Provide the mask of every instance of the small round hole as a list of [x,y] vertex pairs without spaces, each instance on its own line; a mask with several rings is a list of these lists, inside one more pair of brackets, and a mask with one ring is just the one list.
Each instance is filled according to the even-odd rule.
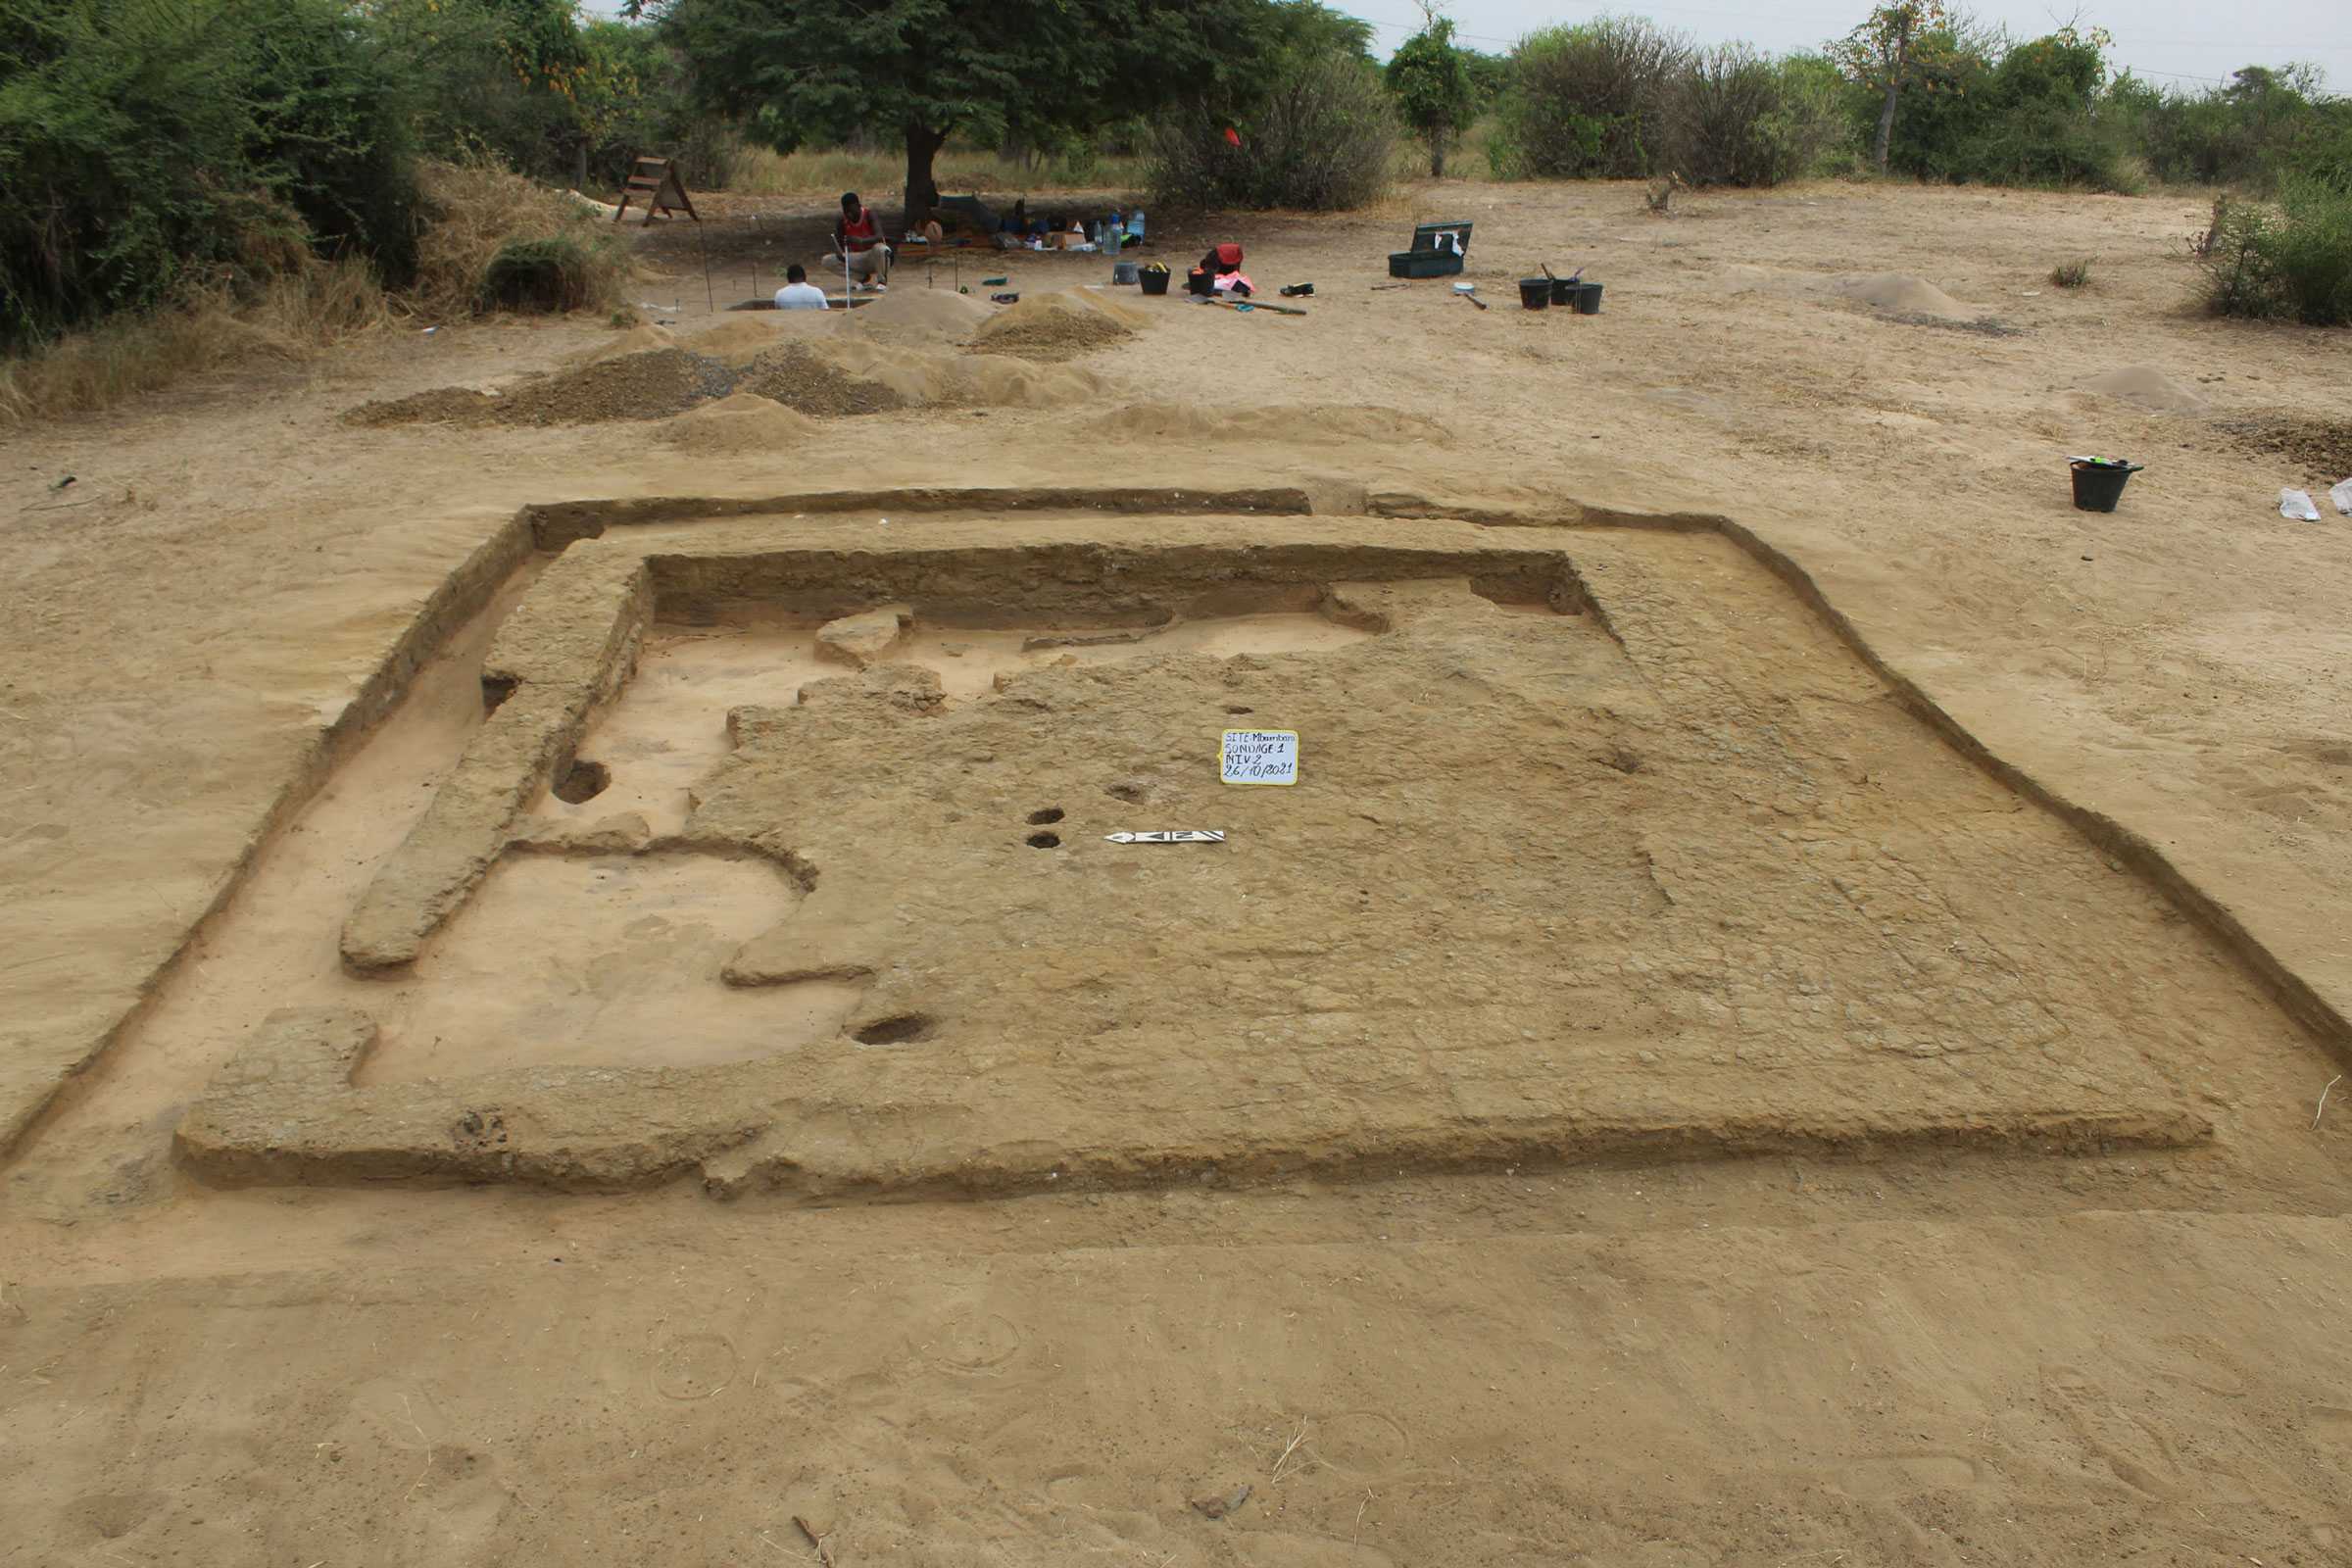
[[603,793],[611,781],[610,769],[602,762],[575,759],[553,783],[552,792],[556,798],[568,804],[581,804]]
[[1026,841],[1030,847],[1041,849],[1051,849],[1058,847],[1061,841],[1058,835],[1049,831],[1031,834]]
[[1118,783],[1107,787],[1107,793],[1113,798],[1132,804],[1140,804],[1145,799],[1146,790],[1143,785],[1132,783]]
[[1027,819],[1030,824],[1037,825],[1054,823],[1063,819],[1065,813],[1061,808],[1046,808],[1032,812]]

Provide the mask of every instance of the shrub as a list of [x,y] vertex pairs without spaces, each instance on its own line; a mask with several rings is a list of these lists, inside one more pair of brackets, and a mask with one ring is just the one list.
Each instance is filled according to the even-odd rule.
[[379,33],[336,0],[252,0],[257,17],[248,47],[252,127],[247,151],[259,182],[301,213],[314,246],[322,255],[350,254],[372,259],[384,282],[398,287],[414,275],[417,200],[407,90]]
[[1401,119],[1429,149],[1431,177],[1443,177],[1447,152],[1476,116],[1476,89],[1465,52],[1454,44],[1452,20],[1434,16],[1428,26],[1399,45],[1385,70],[1385,80],[1396,99]]
[[446,159],[494,157],[529,173],[571,178],[579,151],[589,139],[576,97],[590,72],[587,51],[568,0],[372,0],[370,18],[399,60],[416,97],[416,127],[419,145],[430,156]]
[[1513,51],[1510,80],[1497,106],[1497,127],[1488,151],[1497,177],[1643,177],[1655,171],[1670,88],[1687,72],[1692,49],[1686,40],[1643,20],[1605,17],[1590,23],[1543,29],[1524,37]]
[[585,304],[589,295],[589,264],[585,251],[566,237],[513,240],[501,246],[484,270],[477,306],[482,310],[522,310],[557,313],[567,312]]
[[2213,314],[2261,318],[2288,318],[2312,325],[2352,325],[2352,194],[2324,180],[2302,177],[2288,182],[2275,211],[2250,203],[2217,204],[2215,222],[2202,257],[2205,304]]
[[1823,76],[1798,59],[1774,63],[1744,45],[1734,44],[1699,53],[1671,87],[1664,119],[1664,163],[1692,183],[1765,187],[1810,173],[1845,136],[1834,70],[1822,64]]
[[2085,286],[2089,280],[2091,263],[2087,258],[2078,261],[2062,263],[2054,267],[2049,275],[2049,280],[2054,286],[2072,289]]
[[353,253],[380,260],[395,278],[405,273],[415,227],[403,102],[394,72],[363,21],[335,0],[235,0],[196,7],[166,0],[0,0],[0,348],[21,348],[110,311],[145,309],[223,281],[250,290],[305,242],[323,255]]
[[467,165],[424,164],[420,172],[428,220],[420,233],[418,275],[406,300],[422,315],[445,318],[502,305],[504,284],[492,285],[500,263],[502,255],[530,256],[539,247],[557,247],[566,254],[567,274],[579,284],[565,308],[607,309],[623,302],[623,285],[633,273],[625,242],[597,212],[484,160]]
[[1213,105],[1199,101],[1171,112],[1154,128],[1149,177],[1158,203],[1179,207],[1335,210],[1362,207],[1387,192],[1399,136],[1392,100],[1374,67],[1350,51],[1325,50],[1288,71],[1249,117],[1240,148],[1226,140],[1227,118]]

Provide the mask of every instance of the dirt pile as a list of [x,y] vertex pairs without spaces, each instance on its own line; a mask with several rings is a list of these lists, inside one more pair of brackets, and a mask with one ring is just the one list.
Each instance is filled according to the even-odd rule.
[[539,427],[604,421],[664,418],[740,391],[804,416],[835,417],[933,406],[958,408],[1043,408],[1100,398],[1105,387],[1100,377],[1076,368],[909,345],[881,345],[858,336],[819,331],[799,339],[791,329],[768,335],[728,324],[694,340],[705,347],[730,346],[729,357],[676,347],[608,359],[527,381],[501,396],[448,387],[360,407],[343,416],[347,423],[372,427],[433,422]]
[[682,347],[739,368],[766,352],[808,336],[827,332],[837,318],[832,313],[799,312],[752,312],[731,316],[719,324],[682,339]]
[[567,368],[577,368],[641,353],[655,352],[677,346],[678,339],[668,330],[659,325],[640,322],[602,344],[570,356],[564,362]]
[[370,402],[345,413],[343,422],[366,428],[433,423],[473,424],[489,422],[499,399],[469,388],[444,387],[390,400]]
[[1453,431],[1434,418],[1394,409],[1360,405],[1311,404],[1231,409],[1173,403],[1148,403],[1124,407],[1091,421],[1083,428],[1089,437],[1107,442],[1278,442],[1294,445],[1353,440],[1446,446],[1453,444]]
[[996,308],[975,296],[961,294],[947,288],[928,288],[906,283],[856,311],[850,320],[850,328],[900,341],[964,342],[996,315]]
[[1832,284],[1832,292],[1841,298],[1893,314],[1953,318],[1969,318],[1976,313],[1929,281],[1914,274],[1885,272],[1844,277]]
[[868,413],[899,407],[1037,408],[1060,406],[1100,398],[1105,384],[1093,373],[1066,366],[1034,364],[1015,358],[873,343],[854,334],[780,349],[756,361],[741,386],[807,413],[818,415]]
[[2352,421],[2295,416],[2269,416],[2220,421],[2231,444],[2248,453],[2283,458],[2297,465],[2317,490],[2352,476]]
[[880,413],[906,407],[910,401],[890,385],[853,373],[838,358],[808,344],[793,344],[763,353],[752,361],[737,383],[741,391],[809,416],[830,417]]
[[817,425],[806,415],[750,391],[739,391],[719,400],[705,404],[662,423],[656,438],[686,453],[712,456],[732,456],[786,449],[816,431]]
[[2133,365],[2103,373],[2080,384],[2080,391],[2124,401],[2157,412],[2187,413],[2200,411],[2207,405],[2203,395],[2154,366]]
[[1031,296],[1001,312],[981,326],[973,338],[974,351],[1049,361],[1068,359],[1122,341],[1150,319],[1144,312],[1092,290],[1077,289]]
[[364,405],[344,415],[345,422],[369,427],[430,422],[478,423],[540,427],[623,419],[654,419],[673,415],[732,390],[733,376],[723,363],[674,347],[595,362],[567,370],[527,380],[512,391],[495,397],[460,388],[436,389],[399,399]]

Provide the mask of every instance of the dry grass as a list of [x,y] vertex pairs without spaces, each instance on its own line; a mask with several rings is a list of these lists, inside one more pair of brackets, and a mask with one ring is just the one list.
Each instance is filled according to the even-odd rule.
[[453,318],[472,313],[488,260],[512,240],[562,237],[575,241],[588,259],[588,309],[604,313],[622,305],[634,270],[623,245],[593,210],[499,168],[432,164],[420,171],[431,218],[420,239],[419,273],[412,288],[387,295],[364,262],[323,263],[297,249],[270,260],[278,269],[257,294],[219,285],[193,290],[175,307],[112,319],[61,338],[41,351],[0,364],[0,428],[43,418],[104,410],[192,374],[258,358],[294,362],[399,318]]
[[[934,179],[942,195],[1034,194],[1057,190],[1140,190],[1145,183],[1142,159],[1095,154],[1067,161],[1040,160],[1035,166],[987,151],[947,149],[935,161]],[[899,193],[905,182],[905,158],[895,154],[807,150],[787,155],[746,146],[730,156],[727,190],[740,194],[834,197],[851,189],[872,198],[879,192]]]
[[565,195],[492,165],[427,164],[419,179],[428,204],[429,220],[419,239],[418,278],[399,299],[406,309],[430,319],[451,319],[473,312],[489,261],[507,244],[520,240],[566,238],[577,244],[587,258],[587,292],[581,308],[604,313],[623,303],[635,270],[626,249],[603,215]]
[[332,343],[377,328],[390,319],[393,308],[368,267],[354,260],[323,263],[304,257],[296,267],[273,277],[256,300],[238,301],[224,285],[194,292],[183,304],[147,314],[119,317],[88,330],[68,334],[34,354],[0,364],[0,426],[109,408],[188,375],[258,357],[296,362]]

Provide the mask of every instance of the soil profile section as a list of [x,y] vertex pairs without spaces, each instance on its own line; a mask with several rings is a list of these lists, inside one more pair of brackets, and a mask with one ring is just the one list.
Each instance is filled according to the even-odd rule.
[[578,539],[599,537],[608,527],[761,515],[789,517],[797,514],[1033,513],[1066,511],[1164,514],[1307,514],[1315,509],[1304,488],[1280,487],[1186,490],[1167,487],[925,487],[827,491],[744,498],[697,497],[653,497],[570,501],[526,507],[523,514],[541,549],[558,550]]

